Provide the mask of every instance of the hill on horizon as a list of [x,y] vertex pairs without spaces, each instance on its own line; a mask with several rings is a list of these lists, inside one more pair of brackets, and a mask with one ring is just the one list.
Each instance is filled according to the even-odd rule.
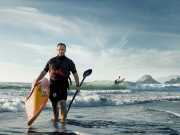
[[180,77],[180,75],[169,75],[167,76],[159,77],[157,80],[163,83],[164,83],[171,80],[171,79],[175,79],[179,77]]
[[145,74],[147,75],[144,75],[139,79],[135,82],[138,83],[150,84],[160,84],[160,82],[156,81],[151,75]]
[[176,77],[178,78],[173,78],[168,81],[164,82],[167,84],[176,84],[180,83],[180,77]]

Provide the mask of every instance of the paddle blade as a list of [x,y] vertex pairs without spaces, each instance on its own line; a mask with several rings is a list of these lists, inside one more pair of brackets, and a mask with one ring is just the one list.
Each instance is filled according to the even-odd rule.
[[90,69],[86,70],[83,74],[83,78],[87,77],[88,76],[92,73],[92,69]]

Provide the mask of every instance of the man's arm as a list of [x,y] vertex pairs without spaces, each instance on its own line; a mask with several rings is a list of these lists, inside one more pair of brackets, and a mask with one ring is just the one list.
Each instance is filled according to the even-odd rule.
[[39,75],[35,81],[34,86],[35,87],[39,82],[46,74],[47,72],[43,70]]
[[76,89],[79,90],[79,77],[77,72],[73,74],[75,81],[76,85]]

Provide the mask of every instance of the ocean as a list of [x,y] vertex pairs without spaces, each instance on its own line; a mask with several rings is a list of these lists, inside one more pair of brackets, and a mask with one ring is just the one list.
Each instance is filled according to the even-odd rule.
[[[100,90],[96,89],[86,90],[82,90],[77,96],[68,115],[68,121],[65,127],[62,127],[62,130],[70,130],[78,133],[81,135],[176,135],[180,134],[180,86],[162,85],[142,85],[140,86],[135,86],[127,87],[127,89],[107,90]],[[24,100],[26,96],[29,92],[30,84],[22,83],[0,83],[0,135],[20,135],[29,134],[27,135],[36,134],[57,134],[51,122],[52,110],[50,102],[48,102],[47,106],[42,112],[33,125],[30,130],[27,125],[26,116],[24,108]],[[69,90],[68,103],[71,100],[75,90]]]

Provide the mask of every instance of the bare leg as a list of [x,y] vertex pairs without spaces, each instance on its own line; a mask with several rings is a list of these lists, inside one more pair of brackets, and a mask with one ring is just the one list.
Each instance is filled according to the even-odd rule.
[[53,104],[53,112],[54,118],[54,122],[58,122],[59,120],[59,109],[58,102],[54,103]]
[[61,111],[61,121],[63,124],[66,120],[67,113],[66,100],[62,100],[60,101]]

